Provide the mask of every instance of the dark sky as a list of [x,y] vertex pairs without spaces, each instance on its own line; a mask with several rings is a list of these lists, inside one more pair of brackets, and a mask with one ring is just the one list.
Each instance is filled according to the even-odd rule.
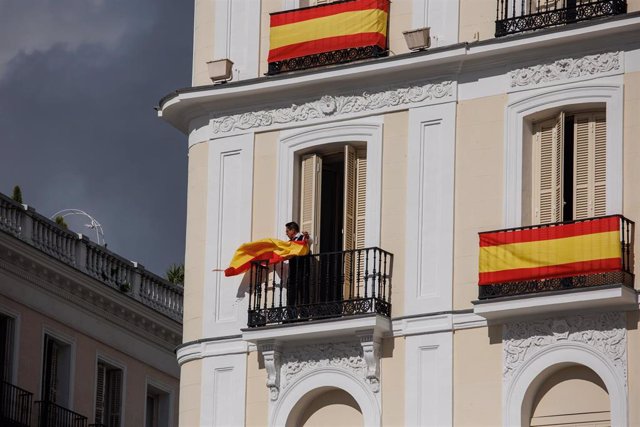
[[[62,209],[74,208],[86,211],[102,224],[108,248],[161,275],[171,263],[183,263],[186,204],[187,138],[155,116],[154,105],[167,93],[190,84],[191,72],[193,0],[0,0],[0,192],[10,195],[14,185],[21,185],[24,202],[47,217]],[[91,236],[80,217],[69,220],[70,228]]]

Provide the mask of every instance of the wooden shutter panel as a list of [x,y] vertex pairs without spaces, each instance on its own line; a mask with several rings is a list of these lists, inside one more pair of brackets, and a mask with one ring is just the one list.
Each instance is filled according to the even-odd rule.
[[574,219],[582,219],[606,214],[606,121],[605,113],[587,113],[574,115],[574,157],[575,161],[574,176]]
[[354,244],[356,249],[361,249],[365,247],[365,230],[366,208],[366,185],[367,165],[366,150],[359,150],[356,154],[356,192],[355,215],[355,231]]
[[563,197],[562,190],[562,178],[564,123],[564,114],[560,113],[556,118],[541,122],[534,125],[534,142],[533,159],[534,163],[533,172],[534,224],[541,224],[557,222],[562,220]]
[[343,215],[343,250],[349,250],[354,249],[355,225],[356,190],[356,156],[354,147],[346,145],[344,149],[344,192]]
[[301,231],[307,231],[311,237],[310,250],[314,253],[318,253],[320,249],[320,194],[321,184],[322,162],[321,157],[315,154],[311,154],[303,157],[301,166],[300,221]]
[[95,417],[95,422],[98,424],[104,424],[104,413],[105,391],[105,379],[106,367],[102,362],[98,362],[97,368],[96,389]]
[[110,427],[120,427],[121,423],[120,421],[122,394],[122,371],[119,369],[111,369],[107,372],[108,384],[108,397],[109,407],[107,408],[108,412],[108,421],[107,425]]
[[45,335],[45,352],[44,369],[43,394],[43,400],[54,403],[57,402],[58,368],[59,346],[57,342],[47,335]]

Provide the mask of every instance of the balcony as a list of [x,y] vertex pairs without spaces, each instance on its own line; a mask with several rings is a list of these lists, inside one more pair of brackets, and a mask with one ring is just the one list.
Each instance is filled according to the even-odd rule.
[[0,384],[0,425],[10,427],[29,427],[30,423],[32,403],[32,393],[15,386],[3,380]]
[[269,325],[299,324],[303,322],[371,314],[376,314],[389,318],[391,314],[391,282],[393,255],[379,248],[368,248],[338,252],[315,254],[294,258],[288,261],[270,265],[263,261],[254,261],[250,274],[250,285],[248,319],[248,328],[257,328]]
[[612,309],[637,309],[637,298],[634,288],[633,260],[634,222],[618,215],[597,218],[484,232],[480,233],[479,300],[475,302],[474,312],[489,319],[503,318],[512,315],[525,315],[596,307]]
[[60,406],[52,402],[44,401],[35,401],[38,418],[38,427],[87,427],[87,417]]
[[627,0],[497,0],[496,31],[494,36],[499,37],[528,31],[586,21],[597,18],[627,13]]
[[270,46],[268,62],[268,75],[348,62],[387,55],[387,32],[390,0],[343,0],[326,4],[273,13],[270,17]]

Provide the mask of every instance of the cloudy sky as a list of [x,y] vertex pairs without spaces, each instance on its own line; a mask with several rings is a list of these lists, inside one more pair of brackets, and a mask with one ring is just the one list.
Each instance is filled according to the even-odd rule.
[[[0,192],[10,196],[14,185],[21,185],[24,201],[46,217],[62,209],[74,208],[86,211],[102,224],[109,249],[141,264],[162,276],[169,264],[183,262],[186,199],[187,138],[157,118],[153,108],[161,97],[173,90],[190,84],[191,68],[193,0],[0,0]],[[77,231],[82,232],[82,220],[69,223]]]

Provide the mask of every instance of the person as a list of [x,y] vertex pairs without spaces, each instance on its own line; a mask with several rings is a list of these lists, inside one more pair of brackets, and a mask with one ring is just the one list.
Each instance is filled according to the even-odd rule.
[[[304,259],[296,259],[295,257],[289,260],[289,271],[287,285],[287,301],[286,320],[292,320],[298,317],[298,306],[305,303],[308,298],[306,298],[305,282],[304,278],[308,273],[305,268],[306,264]],[[285,232],[290,241],[301,241],[306,243],[310,240],[308,232],[301,232],[297,223],[292,221],[285,224]]]

